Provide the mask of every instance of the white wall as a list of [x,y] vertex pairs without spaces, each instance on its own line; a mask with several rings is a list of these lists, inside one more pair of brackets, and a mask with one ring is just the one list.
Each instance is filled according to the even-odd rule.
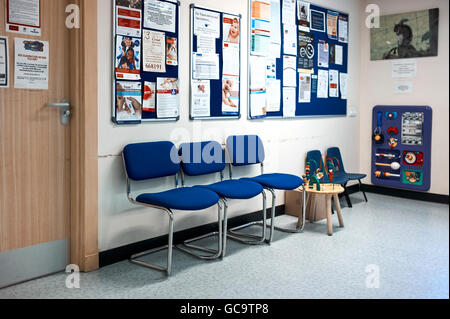
[[[371,172],[371,164],[372,108],[377,105],[427,105],[433,107],[433,131],[431,193],[449,195],[449,185],[448,181],[449,171],[449,74],[449,0],[443,0],[366,0],[367,4],[373,3],[379,5],[382,15],[386,15],[435,8],[440,8],[439,42],[438,57],[418,58],[417,62],[418,70],[416,78],[412,79],[414,90],[413,94],[394,94],[394,80],[392,76],[392,66],[391,61],[370,61],[370,30],[362,24],[361,43],[361,134],[360,139],[361,159],[360,168],[370,176]],[[370,177],[364,182],[371,183]],[[365,18],[361,21],[364,25]]]
[[[199,6],[242,14],[242,38],[247,40],[248,9],[246,0],[212,0],[181,1],[181,35],[179,40],[181,92],[181,120],[176,123],[157,123],[117,127],[111,122],[112,32],[112,0],[98,0],[100,9],[98,26],[99,42],[98,60],[99,88],[99,247],[102,251],[167,234],[167,224],[165,216],[149,209],[140,209],[128,203],[125,194],[125,178],[119,154],[126,144],[135,142],[169,140],[179,144],[181,135],[183,140],[189,140],[191,136],[194,141],[215,139],[223,143],[227,136],[237,134],[257,134],[261,136],[265,144],[267,154],[266,171],[291,173],[299,175],[304,171],[304,159],[308,150],[317,149],[325,150],[333,145],[342,147],[347,169],[354,171],[359,171],[359,117],[350,117],[282,120],[248,121],[246,96],[247,88],[247,41],[242,42],[242,78],[241,89],[244,97],[241,102],[243,119],[235,121],[193,122],[189,120],[189,3],[194,3]],[[360,99],[360,32],[362,4],[359,0],[343,0],[339,1],[321,0],[313,3],[349,13],[350,17],[350,34],[349,59],[349,86],[349,106],[358,110]],[[176,213],[176,231],[214,222],[216,217],[215,209],[207,212],[193,213]],[[231,217],[260,210],[262,206],[260,198],[248,202],[231,201]],[[159,182],[156,189],[168,188],[173,185],[173,180]],[[238,173],[242,176],[256,174],[255,170],[247,169]],[[281,192],[277,204],[283,204],[285,198]],[[192,181],[200,183],[209,181],[204,179]],[[144,190],[143,184],[138,187]]]

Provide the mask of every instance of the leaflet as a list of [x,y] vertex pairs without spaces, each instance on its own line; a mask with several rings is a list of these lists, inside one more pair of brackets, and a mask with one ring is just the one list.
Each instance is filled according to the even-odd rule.
[[193,79],[202,80],[220,80],[219,67],[219,54],[213,54],[193,53]]
[[272,79],[268,79],[266,83],[267,90],[266,103],[266,108],[267,112],[279,112],[281,108],[281,82],[280,80]]
[[14,41],[15,52],[14,67],[14,88],[20,89],[48,90],[49,76],[49,43],[45,41],[21,39],[22,38],[15,38]]
[[285,88],[287,87],[283,88],[283,116],[287,118],[292,118],[296,116],[296,88]]
[[223,17],[223,46],[229,48],[239,49],[240,39],[240,22],[238,18],[239,17],[224,14]]
[[284,56],[283,57],[283,86],[286,87],[296,87],[297,85],[297,80],[296,61],[296,57],[292,56],[288,56],[286,55]]
[[227,113],[239,113],[239,102],[240,104],[239,98],[240,94],[239,81],[239,76],[225,76],[224,74],[222,82],[222,113],[226,114]]
[[194,34],[197,36],[207,36],[216,39],[220,37],[220,13],[214,12],[209,11],[195,8],[194,11]]
[[341,15],[339,15],[339,42],[348,43],[348,18]]
[[240,53],[239,48],[229,47],[224,46],[223,51],[223,75],[227,75],[238,76],[240,75]]
[[343,46],[339,45],[335,45],[335,63],[338,65],[343,65]]
[[166,44],[165,33],[156,31],[144,30],[143,33],[143,71],[147,72],[162,73],[166,73]]
[[250,90],[250,102],[251,108],[250,113],[252,118],[257,118],[264,117],[267,115],[266,102],[266,91],[265,89],[262,89],[258,90]]
[[299,76],[299,103],[310,103],[311,101],[311,74],[305,73],[300,73]]
[[202,117],[210,117],[210,103],[211,99],[210,92],[210,80],[192,80],[191,84],[192,86],[191,91],[192,89],[192,97],[191,106],[192,104],[191,113],[191,118]]
[[296,25],[284,25],[284,54],[297,55],[297,29]]
[[142,118],[142,99],[141,82],[117,81],[116,86],[116,122],[140,122]]
[[173,33],[175,33],[176,25],[176,4],[157,0],[144,0],[144,27],[157,30]]
[[115,69],[116,75],[116,79],[133,80],[139,80],[141,67],[140,66],[141,46],[141,42],[140,38],[134,38],[126,36],[122,36],[118,35],[116,38]]
[[347,91],[348,75],[345,73],[340,73],[340,88],[341,98],[345,100],[347,99]]
[[149,82],[145,81],[144,84],[143,106],[143,111],[148,112],[155,112],[156,110],[156,83],[154,82]]
[[168,65],[177,66],[178,64],[178,42],[177,38],[170,37],[166,37],[166,64]]
[[299,71],[304,72],[308,71],[311,74],[314,70],[314,59],[315,55],[314,42],[314,34],[310,33],[299,31],[298,36],[299,39],[298,44],[298,67]]
[[282,12],[283,18],[282,20],[283,24],[290,25],[296,25],[296,9],[297,11],[296,4],[296,0],[282,0]]
[[339,71],[335,70],[329,70],[329,96],[332,97],[339,97]]
[[180,114],[180,101],[178,79],[176,78],[157,78],[157,118],[177,118]]
[[324,68],[328,68],[329,66],[329,45],[326,41],[322,40],[319,39],[318,50],[318,66]]
[[329,74],[328,70],[323,70],[319,69],[318,76],[317,93],[317,97],[320,98],[328,98],[328,94],[329,88],[328,84],[329,78]]
[[327,16],[327,33],[329,38],[335,40],[339,39],[338,38],[338,19],[339,13],[331,11],[328,11]]
[[116,10],[115,14],[116,18],[116,33],[121,35],[139,38],[141,37],[142,21],[142,0],[128,1],[116,0]]
[[214,37],[206,36],[197,36],[197,52],[207,54],[216,54],[216,40]]

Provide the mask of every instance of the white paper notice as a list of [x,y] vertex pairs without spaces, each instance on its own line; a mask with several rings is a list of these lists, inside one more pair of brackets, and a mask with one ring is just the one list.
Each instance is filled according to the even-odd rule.
[[284,34],[284,53],[287,54],[293,55],[297,55],[297,40],[298,36],[297,27],[296,25],[285,25],[283,26]]
[[212,37],[208,36],[197,36],[197,52],[207,54],[216,54],[216,39]]
[[223,50],[223,75],[227,75],[238,76],[240,75],[240,62],[239,64],[240,57],[240,53],[239,48],[229,47],[224,47]]
[[156,83],[154,82],[144,82],[144,86],[143,105],[143,111],[148,112],[155,112],[156,110]]
[[179,88],[178,79],[174,78],[157,78],[157,118],[177,118],[180,114],[180,105]]
[[263,117],[267,115],[266,102],[266,91],[264,90],[251,90],[250,93],[250,99],[251,111],[250,109],[251,117],[254,118],[259,117]]
[[269,79],[266,84],[267,88],[266,106],[267,112],[279,112],[281,107],[281,81],[279,80],[273,79]]
[[172,33],[175,33],[176,23],[176,4],[161,1],[157,0],[144,0],[144,27]]
[[329,96],[332,97],[339,97],[339,71],[335,70],[329,70],[329,90],[330,88]]
[[6,28],[7,32],[12,32],[25,34],[37,36],[41,36],[40,13],[40,0],[6,0]]
[[9,61],[8,52],[9,54],[8,38],[6,37],[0,37],[0,88],[5,88],[9,87]]
[[395,87],[394,93],[397,94],[403,94],[412,93],[413,91],[413,83],[410,81],[399,81],[394,83]]
[[33,89],[48,90],[49,58],[49,43],[44,41],[22,39],[20,38],[15,38],[15,59],[14,63],[15,67],[14,72],[15,82],[14,86],[18,89]]
[[282,0],[282,6],[283,12],[282,10],[283,21],[282,19],[283,24],[292,25],[296,26],[296,9],[297,11],[296,4],[296,0]]
[[[281,15],[280,0],[272,0],[270,8],[271,8],[271,23],[270,21],[271,28],[270,32],[271,38],[271,43],[281,45]],[[278,50],[278,55],[275,57],[279,57],[280,53],[280,50]]]
[[265,92],[266,80],[266,72],[267,68],[266,63],[266,58],[264,57],[254,56],[250,56],[250,89],[253,90],[264,90]]
[[339,15],[339,41],[344,43],[348,43],[348,18],[345,17],[341,15]]
[[198,9],[194,9],[194,34],[197,36],[208,36],[214,38],[220,38],[220,13],[213,12],[205,10]]
[[295,117],[296,115],[296,88],[283,88],[283,116],[289,118]]
[[164,73],[166,72],[166,46],[165,33],[156,31],[144,30],[143,33],[143,71],[147,72]]
[[319,67],[328,68],[329,66],[329,46],[328,42],[319,39],[318,50],[319,50],[318,55],[318,65]]
[[347,99],[347,95],[348,89],[347,91],[348,79],[348,75],[345,73],[340,73],[340,86],[341,98],[346,100]]
[[335,64],[338,65],[343,65],[343,46],[339,45],[335,45]]
[[323,70],[319,69],[318,74],[318,80],[317,97],[320,98],[328,98],[328,93],[329,89],[328,84],[329,78],[329,74],[328,70]]
[[191,113],[191,118],[202,117],[210,117],[210,80],[192,80],[192,97],[191,106],[192,104]]
[[417,71],[417,60],[413,59],[415,60],[402,60],[392,61],[392,77],[395,78],[412,78],[416,77]]
[[297,61],[296,57],[292,56],[284,56],[283,59],[283,86],[288,87],[296,87],[297,85],[297,76],[296,65]]
[[206,80],[216,80],[220,79],[219,70],[219,54],[211,54],[193,53],[193,79]]
[[311,101],[311,74],[303,73],[299,73],[299,103],[310,103]]

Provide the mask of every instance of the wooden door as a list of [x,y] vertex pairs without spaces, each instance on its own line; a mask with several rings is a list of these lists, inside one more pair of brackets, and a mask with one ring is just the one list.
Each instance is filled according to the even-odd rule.
[[[5,32],[5,0],[0,0],[0,35],[9,37],[9,53],[10,83],[9,88],[0,88],[0,287],[63,270],[69,261],[70,215],[70,182],[71,164],[70,125],[64,126],[61,122],[60,109],[46,106],[50,103],[57,103],[70,98],[70,74],[69,29],[65,26],[67,0],[41,0],[41,27],[42,33],[39,37],[22,34]],[[49,42],[49,90],[14,89],[14,38],[36,39]]]

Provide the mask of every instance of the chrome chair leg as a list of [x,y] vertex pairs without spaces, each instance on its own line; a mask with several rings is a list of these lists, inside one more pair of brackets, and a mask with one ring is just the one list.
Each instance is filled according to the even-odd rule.
[[225,258],[226,254],[227,244],[228,224],[228,202],[226,199],[222,199],[224,207],[223,226],[223,242],[222,255],[222,259]]
[[[204,260],[214,260],[219,258],[222,256],[223,248],[223,236],[222,213],[222,209],[220,201],[218,207],[218,223],[219,231],[208,234],[192,239],[186,241],[181,245],[175,246],[179,250],[195,257]],[[203,247],[191,244],[191,243],[207,238],[211,237],[216,235],[218,238],[218,249],[216,250],[210,249]],[[195,250],[205,252],[213,255],[202,255],[195,252]]]
[[[255,225],[261,225],[261,222],[253,222],[251,223],[234,228],[229,231],[227,236],[231,239],[239,242],[244,244],[253,245],[258,245],[262,244],[266,242],[266,227],[263,227],[262,233],[262,237],[248,234],[237,233],[237,231]],[[263,225],[266,225],[267,221],[267,200],[265,191],[262,192],[263,202]],[[252,240],[244,239],[245,238],[253,239]]]
[[[302,225],[300,228],[292,229],[279,227],[275,226],[274,228],[275,230],[287,233],[300,233],[304,232],[305,225],[306,221],[306,191],[304,190],[302,195],[303,199],[302,212]],[[271,240],[272,242],[273,238],[271,235]],[[272,223],[274,220],[275,219],[272,219]]]
[[[169,234],[168,245],[150,250],[131,256],[129,260],[132,263],[144,267],[160,271],[165,272],[167,276],[170,276],[172,272],[172,267],[173,245],[174,218],[173,214],[169,209],[167,211],[169,218]],[[156,253],[166,249],[168,250],[167,259],[167,266],[166,268],[148,263],[137,260],[139,258]]]

